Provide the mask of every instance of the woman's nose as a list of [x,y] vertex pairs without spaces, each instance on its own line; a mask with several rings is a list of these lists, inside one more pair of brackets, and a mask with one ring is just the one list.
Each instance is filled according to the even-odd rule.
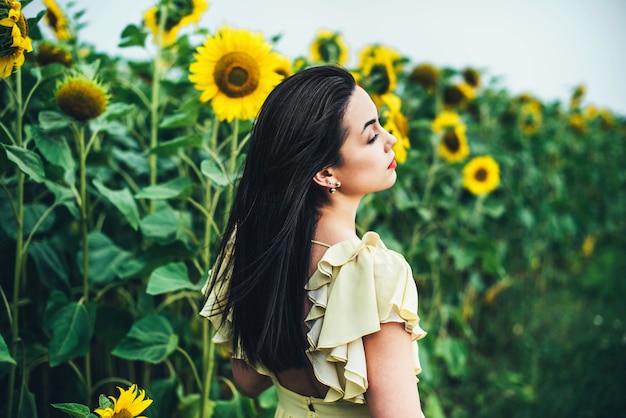
[[388,144],[387,150],[389,150],[397,143],[397,139],[390,131],[388,134],[387,146]]

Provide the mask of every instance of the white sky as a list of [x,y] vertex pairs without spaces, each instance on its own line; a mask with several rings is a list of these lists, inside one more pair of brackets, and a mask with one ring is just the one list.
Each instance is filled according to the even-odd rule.
[[[464,67],[471,66],[485,70],[488,77],[496,76],[500,78],[498,85],[514,93],[529,92],[546,101],[559,99],[567,104],[571,90],[581,82],[587,86],[587,102],[626,115],[626,0],[530,0],[522,1],[500,0],[271,0],[210,0],[210,5],[199,25],[212,31],[223,24],[262,32],[267,38],[279,34],[284,35],[277,45],[278,52],[290,57],[308,54],[309,45],[320,28],[339,31],[350,48],[351,63],[356,62],[357,51],[369,43],[381,43],[394,48],[414,63],[429,62],[438,66]],[[76,0],[72,11],[87,10],[82,19],[88,26],[81,31],[80,39],[110,54],[146,57],[140,48],[117,49],[121,31],[129,23],[140,24],[144,11],[155,4],[157,0]],[[44,7],[36,0],[23,10],[27,16],[34,15]],[[56,0],[64,8],[69,0]]]

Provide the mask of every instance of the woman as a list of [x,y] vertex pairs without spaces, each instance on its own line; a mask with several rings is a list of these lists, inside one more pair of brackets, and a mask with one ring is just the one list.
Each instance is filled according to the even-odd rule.
[[208,297],[201,314],[210,318],[218,331],[213,341],[231,343],[233,348],[232,370],[235,383],[243,394],[254,398],[274,383],[280,399],[276,417],[422,417],[415,375],[420,372],[416,340],[424,336],[417,314],[417,292],[410,268],[402,256],[387,249],[374,231],[357,238],[355,218],[359,202],[366,193],[389,189],[396,180],[393,146],[397,140],[380,126],[376,107],[368,95],[347,71],[338,67],[325,66],[306,69],[286,79],[273,90],[264,103],[253,129],[246,161],[223,242],[206,290]]

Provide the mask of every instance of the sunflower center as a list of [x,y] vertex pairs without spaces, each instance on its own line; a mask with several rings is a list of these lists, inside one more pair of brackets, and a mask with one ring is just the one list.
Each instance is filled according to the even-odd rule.
[[487,170],[481,167],[476,171],[474,176],[476,180],[480,182],[484,182],[487,178],[488,177],[488,173]]
[[380,95],[384,94],[388,92],[391,83],[387,68],[384,64],[373,64],[370,74],[372,83],[372,88],[375,93]]
[[460,148],[460,142],[454,129],[449,129],[444,133],[442,140],[446,148],[453,153],[457,152]]
[[129,410],[124,408],[120,411],[113,414],[112,418],[132,418],[132,415]]
[[237,98],[244,97],[255,91],[259,84],[260,78],[260,69],[258,63],[248,54],[241,52],[230,52],[222,57],[216,64],[214,74],[214,79],[221,92],[232,98]]

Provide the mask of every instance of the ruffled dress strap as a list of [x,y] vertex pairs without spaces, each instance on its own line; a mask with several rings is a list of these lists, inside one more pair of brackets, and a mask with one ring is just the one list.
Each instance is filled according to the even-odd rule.
[[413,358],[415,375],[421,372],[416,341],[424,337],[426,333],[419,325],[417,288],[409,265],[402,255],[386,248],[378,234],[369,231],[362,238],[339,243],[328,249],[318,264],[318,268],[305,286],[313,306],[305,320],[309,330],[307,336],[309,347],[307,352],[318,380],[330,388],[325,398],[327,402],[342,400],[355,403],[365,403],[364,395],[368,387],[366,360],[362,337],[380,330],[381,323],[392,322],[404,323],[405,330],[410,333],[413,343]]

